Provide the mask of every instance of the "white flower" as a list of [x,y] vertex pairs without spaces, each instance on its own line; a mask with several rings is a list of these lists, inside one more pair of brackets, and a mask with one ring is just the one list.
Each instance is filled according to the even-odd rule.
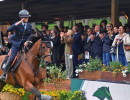
[[123,73],[123,77],[126,77],[128,75],[124,74]]
[[87,62],[88,65],[91,63]]
[[48,67],[50,66],[46,67],[46,69],[51,69]]
[[78,76],[78,74],[74,74],[77,76]]
[[122,70],[123,77],[126,77],[128,75],[126,74],[128,70],[126,68],[123,72]]

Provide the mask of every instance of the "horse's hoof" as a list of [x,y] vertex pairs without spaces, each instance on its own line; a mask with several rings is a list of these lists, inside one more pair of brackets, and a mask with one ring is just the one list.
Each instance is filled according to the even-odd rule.
[[41,93],[41,100],[53,100],[53,98],[52,97],[47,95],[42,95]]

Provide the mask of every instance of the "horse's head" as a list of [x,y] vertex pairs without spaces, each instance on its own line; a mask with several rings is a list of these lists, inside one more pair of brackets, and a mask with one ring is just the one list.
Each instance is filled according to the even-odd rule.
[[43,54],[42,57],[44,61],[45,66],[46,65],[50,65],[48,64],[52,63],[51,58],[51,48],[53,47],[53,43],[50,41],[46,41],[42,40],[44,41],[41,40],[40,47],[40,53]]
[[[41,58],[39,59],[43,60],[45,65],[47,65],[51,63],[51,48],[53,47],[53,43],[45,38],[44,37],[40,31],[36,31],[36,33],[34,35],[30,36],[30,41],[32,41],[32,43],[30,47],[32,47],[32,51],[33,49],[36,54],[36,51]],[[33,45],[34,43],[34,47]]]

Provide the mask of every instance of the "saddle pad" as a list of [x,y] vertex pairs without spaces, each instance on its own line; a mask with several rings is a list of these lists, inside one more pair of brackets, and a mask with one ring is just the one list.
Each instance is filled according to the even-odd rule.
[[[11,70],[12,68],[14,73],[15,72],[19,65],[22,59],[22,54],[20,54],[16,56],[15,59],[12,64],[9,70],[9,72],[13,71]],[[1,68],[3,71],[4,69],[4,68],[9,58],[9,56],[7,55],[2,63]]]

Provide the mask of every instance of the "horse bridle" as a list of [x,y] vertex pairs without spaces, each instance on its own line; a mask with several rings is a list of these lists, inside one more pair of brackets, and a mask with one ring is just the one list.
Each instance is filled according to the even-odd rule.
[[[25,46],[28,49],[28,51],[30,54],[35,57],[37,60],[41,61],[41,60],[44,61],[45,57],[50,56],[53,54],[45,55],[44,57],[43,52],[45,51],[43,50],[45,47],[42,46],[43,43],[45,43],[45,45],[48,46],[46,45],[46,42],[48,42],[48,43],[50,42],[51,43],[51,47],[53,47],[53,43],[51,41],[43,41],[41,40],[41,42],[40,42],[40,48],[39,49],[40,49],[40,55],[42,56],[39,58],[33,54],[28,48],[27,46]],[[35,77],[39,73],[40,69],[37,70],[37,71],[34,71],[34,67],[26,61],[25,59],[23,59],[30,67],[34,72],[35,73]],[[48,47],[47,48],[48,48]]]
[[[42,46],[42,45],[44,42],[47,47],[48,48],[53,47],[53,45],[52,41],[41,41],[40,44],[40,55],[42,55],[41,59],[42,58],[41,60],[44,60],[47,56],[51,56],[53,54],[51,53],[48,55],[43,56],[45,55],[43,55],[44,49],[46,47]],[[50,43],[50,46],[47,45],[47,43]]]
[[[28,48],[29,47],[25,46],[28,50],[28,52],[32,55],[38,60],[44,60],[47,56],[51,56],[53,54],[50,53],[49,55],[45,55],[45,57],[43,54],[44,50],[43,51],[44,47],[42,45],[44,42],[46,44],[48,42],[49,43],[50,42],[51,46],[49,47],[47,45],[47,49],[48,48],[53,47],[53,45],[52,41],[43,41],[41,39],[40,45],[40,49],[39,47],[40,51],[40,55],[42,55],[40,58],[39,58],[32,53]],[[31,41],[30,43],[32,43]]]

